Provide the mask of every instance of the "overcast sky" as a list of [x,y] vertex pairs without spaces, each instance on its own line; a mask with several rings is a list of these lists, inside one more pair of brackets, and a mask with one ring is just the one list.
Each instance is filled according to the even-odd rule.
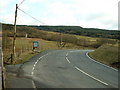
[[[39,22],[28,16],[19,10],[18,11],[17,24],[32,25],[68,25],[81,26],[87,28],[97,28],[113,30],[118,30],[118,1],[120,0],[25,0],[20,6],[19,8],[23,10],[42,22],[46,23],[44,24]],[[15,5],[17,2],[18,6],[23,0],[0,0],[0,22],[4,23],[8,23],[13,24],[14,22]]]

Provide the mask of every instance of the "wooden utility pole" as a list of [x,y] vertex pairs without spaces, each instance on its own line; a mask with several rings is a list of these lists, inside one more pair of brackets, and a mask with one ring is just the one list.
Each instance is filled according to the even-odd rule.
[[16,4],[15,17],[14,26],[14,30],[13,43],[13,47],[12,54],[11,65],[15,59],[15,49],[16,37],[16,25],[17,15],[17,11],[18,5]]
[[60,29],[60,48],[62,48],[62,33]]

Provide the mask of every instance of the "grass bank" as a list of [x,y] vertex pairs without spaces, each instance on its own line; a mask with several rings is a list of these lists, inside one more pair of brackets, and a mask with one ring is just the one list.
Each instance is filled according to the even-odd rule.
[[120,61],[119,63],[120,57],[118,57],[120,53],[120,51],[118,49],[118,44],[110,45],[111,44],[106,44],[104,45],[103,45],[94,51],[95,52],[91,52],[90,51],[89,56],[98,61],[105,64],[115,68],[120,68]]

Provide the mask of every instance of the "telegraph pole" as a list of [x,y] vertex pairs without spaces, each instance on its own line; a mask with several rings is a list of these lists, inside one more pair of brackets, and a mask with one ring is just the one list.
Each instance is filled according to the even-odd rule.
[[11,65],[15,59],[15,49],[16,37],[16,26],[17,14],[18,5],[16,4],[15,17],[14,26],[14,30],[13,43],[12,54],[11,61]]
[[60,48],[62,48],[62,33],[60,29]]

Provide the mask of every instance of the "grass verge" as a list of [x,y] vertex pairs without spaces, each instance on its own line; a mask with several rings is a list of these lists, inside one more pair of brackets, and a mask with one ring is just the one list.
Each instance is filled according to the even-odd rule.
[[118,49],[118,45],[112,45],[106,44],[104,45],[103,45],[94,51],[95,52],[90,52],[88,55],[94,59],[109,66],[119,69],[120,67],[120,61],[119,63],[120,58],[118,57],[120,53],[120,51]]

